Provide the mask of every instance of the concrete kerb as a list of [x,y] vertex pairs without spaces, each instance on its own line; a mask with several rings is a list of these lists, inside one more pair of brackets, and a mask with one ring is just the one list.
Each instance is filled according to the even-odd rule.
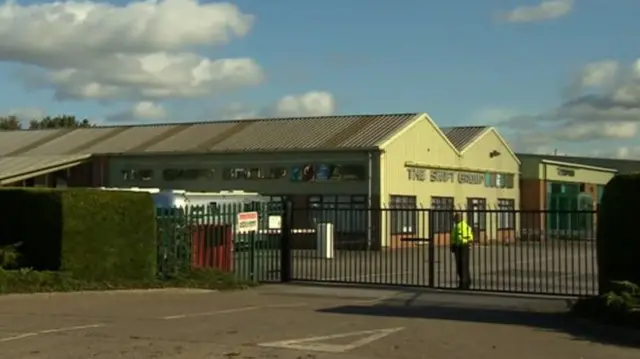
[[4,298],[27,297],[41,297],[62,296],[87,295],[108,295],[129,294],[133,295],[150,294],[205,294],[218,293],[218,290],[191,288],[181,288],[165,288],[143,289],[127,289],[109,290],[81,291],[59,292],[49,292],[27,293],[14,293],[0,294],[0,299]]

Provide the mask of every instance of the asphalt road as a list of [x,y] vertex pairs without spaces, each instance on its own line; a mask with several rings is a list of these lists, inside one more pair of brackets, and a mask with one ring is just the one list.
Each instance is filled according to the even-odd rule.
[[[597,293],[597,269],[594,243],[585,241],[547,244],[533,242],[507,246],[502,245],[474,246],[471,254],[472,288],[476,290],[569,295],[588,295]],[[296,250],[293,254],[293,276],[295,280],[417,286],[433,286],[437,288],[454,288],[457,284],[455,263],[448,247],[436,247],[433,266],[429,263],[428,247],[423,245],[383,251],[336,251],[333,259],[320,258],[315,251]],[[246,278],[251,272],[254,279],[265,281],[277,281],[279,277],[280,259],[278,250],[256,251],[252,260],[249,252],[236,253],[236,269]]]
[[407,359],[423,358],[532,359],[602,358],[638,359],[640,350],[631,340],[618,338],[608,331],[587,329],[583,324],[570,322],[563,314],[566,304],[558,300],[441,293],[425,291],[399,291],[275,285],[246,291],[219,293],[185,290],[139,291],[0,296],[0,359],[126,359],[130,358],[215,359],[223,358],[252,359]]

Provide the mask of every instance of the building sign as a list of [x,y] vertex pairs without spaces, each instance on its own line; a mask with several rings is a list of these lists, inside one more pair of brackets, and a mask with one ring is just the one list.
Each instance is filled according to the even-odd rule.
[[407,168],[408,179],[411,181],[425,181],[426,179],[426,169],[418,168]]
[[466,184],[475,185],[484,184],[485,180],[484,174],[480,173],[470,172],[456,172],[452,171],[432,170],[430,176],[430,182],[439,182],[452,183],[455,181],[461,184]]
[[571,169],[557,167],[557,172],[558,176],[564,176],[571,177],[575,177],[575,171]]
[[462,184],[472,184],[476,185],[480,184],[484,184],[485,180],[485,178],[484,174],[480,173],[459,173],[458,176],[458,182]]
[[485,172],[456,171],[435,169],[428,170],[423,168],[406,167],[408,180],[422,182],[426,181],[440,183],[457,183],[467,185],[479,185],[491,188],[514,188],[514,175],[512,174]]
[[243,212],[237,214],[237,224],[236,233],[243,233],[254,232],[258,230],[258,212]]
[[435,170],[431,170],[430,176],[429,177],[431,182],[444,182],[446,183],[453,182],[454,178],[454,172],[450,171]]

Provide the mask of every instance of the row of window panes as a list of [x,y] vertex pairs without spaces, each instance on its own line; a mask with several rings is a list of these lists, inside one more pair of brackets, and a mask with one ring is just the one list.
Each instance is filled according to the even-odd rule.
[[[201,169],[193,168],[191,169],[163,169],[162,174],[163,180],[168,181],[194,180],[203,179],[212,179],[215,172],[213,169]],[[122,179],[126,181],[137,181],[144,182],[151,181],[154,175],[154,171],[150,169],[129,169],[121,171]]]
[[[229,167],[223,169],[222,178],[225,180],[275,180],[284,178],[288,178],[292,181],[297,182],[343,181],[360,181],[366,179],[364,166],[356,165],[320,165],[308,164],[301,166],[295,166],[289,169],[285,167]],[[186,169],[165,169],[161,172],[163,180],[168,181],[196,180],[201,179],[212,179],[215,173],[215,169],[206,169],[188,168]],[[150,169],[128,169],[122,171],[122,176],[125,181],[149,181],[153,179],[154,171]]]
[[320,223],[333,223],[335,231],[345,233],[362,233],[366,232],[367,224],[367,203],[366,196],[308,196],[308,203],[310,220],[313,225]]
[[[392,234],[413,234],[417,233],[418,214],[417,207],[417,198],[413,196],[391,196],[390,200],[391,218],[391,228]],[[431,229],[433,233],[449,233],[453,226],[453,214],[455,209],[453,197],[432,197],[431,204],[432,213],[431,218]],[[497,229],[511,229],[515,228],[515,200],[511,199],[498,199],[498,210],[501,211],[497,213]],[[481,230],[485,229],[486,223],[486,212],[482,212],[486,207],[486,199],[470,199],[475,205],[476,211],[467,211],[467,215],[472,215],[467,221],[473,221],[476,226]]]

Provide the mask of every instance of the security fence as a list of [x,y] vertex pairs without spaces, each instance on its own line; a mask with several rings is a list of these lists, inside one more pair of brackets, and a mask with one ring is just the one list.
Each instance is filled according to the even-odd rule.
[[[229,203],[203,206],[190,206],[179,208],[166,208],[158,209],[157,219],[158,247],[158,275],[163,278],[176,277],[194,268],[213,268],[234,273],[240,279],[254,281],[279,280],[281,232],[269,230],[269,218],[282,218],[282,206],[277,203]],[[244,231],[238,228],[238,215],[256,214],[258,231]]]
[[[456,264],[450,247],[454,213],[458,213],[473,230],[474,238],[470,251],[471,290],[564,295],[591,295],[597,293],[597,273],[595,239],[597,217],[595,211],[533,211],[498,209],[435,209],[398,207],[378,209],[330,208],[293,208],[291,203],[260,203],[249,205],[232,205],[215,208],[204,207],[166,210],[159,212],[159,258],[161,275],[169,276],[191,267],[212,267],[235,272],[240,278],[259,281],[306,281],[430,287],[446,289],[458,287]],[[246,212],[256,212],[258,224],[250,231],[240,231],[238,215]],[[564,223],[561,229],[556,223]]]

